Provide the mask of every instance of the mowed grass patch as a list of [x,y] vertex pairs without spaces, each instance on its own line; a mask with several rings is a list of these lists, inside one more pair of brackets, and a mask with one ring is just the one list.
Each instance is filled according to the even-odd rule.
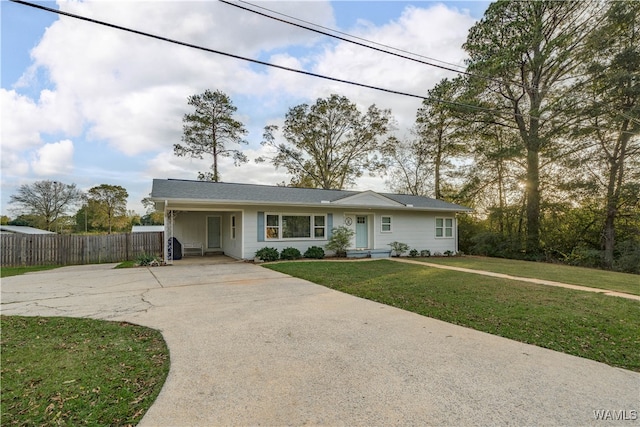
[[1,421],[2,425],[136,425],[156,398],[166,378],[169,368],[169,353],[161,334],[155,330],[126,323],[76,318],[1,316]]
[[298,262],[270,264],[265,267],[311,281],[337,290],[430,317],[523,342],[598,361],[619,367],[640,372],[640,309],[637,301],[591,293],[452,271],[407,264],[386,260],[362,262]]
[[0,267],[0,277],[6,277],[25,274],[26,273],[42,271],[54,269],[61,267],[57,265],[48,265],[44,266],[39,266],[17,267]]
[[541,279],[610,290],[623,292],[635,295],[640,295],[640,275],[556,264],[508,259],[472,256],[462,257],[439,257],[417,258],[413,260],[425,262],[479,270],[483,270],[515,276]]

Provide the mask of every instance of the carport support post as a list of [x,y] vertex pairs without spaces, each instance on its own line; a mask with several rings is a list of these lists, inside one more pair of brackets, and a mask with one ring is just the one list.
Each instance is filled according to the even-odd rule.
[[172,246],[174,233],[174,218],[173,211],[168,209],[168,202],[169,201],[165,200],[164,219],[165,228],[164,251],[164,259],[166,265],[173,265],[173,248]]

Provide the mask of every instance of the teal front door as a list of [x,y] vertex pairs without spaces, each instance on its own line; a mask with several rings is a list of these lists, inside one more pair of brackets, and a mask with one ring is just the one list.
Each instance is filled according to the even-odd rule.
[[356,216],[356,249],[364,249],[368,248],[368,225],[367,216]]
[[207,249],[221,249],[221,216],[208,216],[207,219]]

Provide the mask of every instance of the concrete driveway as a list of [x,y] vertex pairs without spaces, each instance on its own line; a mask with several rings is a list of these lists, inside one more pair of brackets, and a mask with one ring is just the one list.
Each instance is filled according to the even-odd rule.
[[[162,330],[171,354],[171,369],[165,386],[140,426],[281,425],[434,425],[468,426],[489,425],[640,425],[640,374],[456,326],[341,293],[250,264],[234,263],[112,270],[113,265],[76,266],[2,279],[2,313],[8,315],[76,316],[128,321]],[[593,411],[604,411],[607,421],[597,421]]]

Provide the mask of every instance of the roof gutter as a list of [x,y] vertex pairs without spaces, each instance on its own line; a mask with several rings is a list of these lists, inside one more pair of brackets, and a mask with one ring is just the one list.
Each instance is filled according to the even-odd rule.
[[[337,204],[325,201],[318,203],[275,202],[271,201],[237,200],[219,200],[213,199],[209,200],[181,198],[170,199],[152,198],[150,199],[159,202],[164,202],[165,209],[167,209],[170,201],[173,206],[177,205],[189,205],[203,207],[210,205],[238,206],[242,207],[252,206],[268,206],[291,207],[318,208],[325,209],[330,206],[336,209],[353,209],[364,210],[383,209],[381,210],[424,211],[457,212],[471,212],[473,209],[457,208],[421,207],[417,207],[411,204],[394,206],[375,205],[367,206],[356,204]],[[184,210],[188,210],[188,206],[186,206]]]

